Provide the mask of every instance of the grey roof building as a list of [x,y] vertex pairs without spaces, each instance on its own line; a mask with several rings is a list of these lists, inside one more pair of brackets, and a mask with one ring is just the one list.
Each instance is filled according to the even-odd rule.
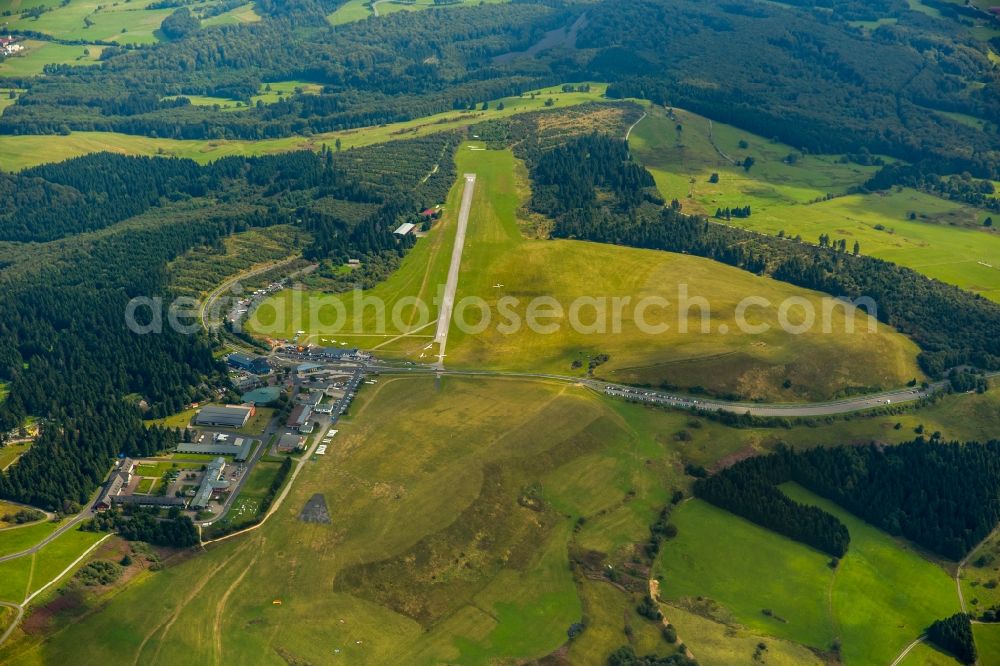
[[185,500],[179,497],[159,496],[135,494],[131,495],[121,495],[112,497],[111,501],[113,505],[126,505],[150,507],[171,507],[176,506],[184,508],[185,504]]
[[249,458],[255,440],[248,438],[236,438],[233,442],[225,441],[215,441],[207,443],[180,443],[175,450],[179,453],[218,455],[234,455],[234,462],[243,462]]
[[214,493],[217,491],[228,489],[230,483],[223,478],[223,474],[225,467],[225,460],[220,457],[208,464],[206,471],[199,488],[188,506],[193,509],[201,509],[207,507]]
[[201,409],[194,420],[196,425],[236,428],[243,427],[252,415],[254,411],[253,407],[230,405],[223,406],[207,406]]

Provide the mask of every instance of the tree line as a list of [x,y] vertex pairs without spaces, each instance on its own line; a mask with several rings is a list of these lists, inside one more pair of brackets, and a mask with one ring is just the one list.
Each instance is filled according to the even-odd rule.
[[1000,489],[1000,440],[983,443],[929,441],[921,438],[895,446],[866,445],[796,451],[783,446],[774,453],[745,460],[695,484],[696,495],[759,524],[837,556],[846,552],[850,540],[842,523],[829,513],[791,501],[775,486],[791,480],[897,537],[901,536],[951,560],[959,560],[992,531],[1000,518],[996,497]]
[[[924,371],[933,376],[943,376],[948,369],[966,365],[987,369],[1000,369],[1000,339],[993,332],[1000,329],[1000,305],[954,286],[948,285],[887,261],[847,252],[846,244],[809,245],[792,239],[766,236],[682,213],[679,205],[662,206],[648,193],[651,176],[639,165],[627,158],[624,141],[587,137],[571,139],[563,146],[538,153],[522,150],[534,182],[541,184],[540,195],[532,198],[532,208],[555,219],[554,236],[687,253],[704,257],[806,288],[857,301],[868,297],[875,305],[870,314],[912,338],[922,349],[918,359]],[[617,141],[619,145],[613,159],[603,159],[604,148],[585,158],[590,148]],[[602,184],[613,184],[607,189],[615,196],[598,199],[592,189]],[[608,169],[619,171],[615,177],[604,173]]]

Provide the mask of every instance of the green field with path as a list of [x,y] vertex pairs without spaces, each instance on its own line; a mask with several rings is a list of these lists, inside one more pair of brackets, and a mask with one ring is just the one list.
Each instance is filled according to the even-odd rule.
[[[461,146],[457,156],[457,173],[476,172],[477,180],[457,291],[455,316],[446,350],[448,367],[540,372],[584,376],[591,359],[605,353],[610,357],[594,374],[613,381],[657,385],[665,381],[684,387],[700,386],[719,393],[788,401],[828,398],[842,392],[895,387],[921,375],[914,361],[917,350],[912,342],[884,328],[870,334],[866,317],[860,314],[851,333],[840,307],[832,312],[830,332],[815,329],[797,336],[783,332],[776,319],[777,304],[752,321],[770,328],[763,335],[741,332],[734,317],[740,300],[753,295],[776,304],[793,297],[807,299],[817,313],[822,312],[821,295],[700,258],[656,251],[566,240],[539,240],[522,237],[519,211],[530,195],[525,169],[509,151],[487,151],[474,142]],[[451,190],[442,220],[405,258],[399,270],[367,293],[332,296],[289,289],[264,302],[248,323],[251,331],[271,337],[292,339],[300,329],[308,333],[299,342],[358,345],[386,358],[430,362],[436,352],[432,344],[437,307],[433,301],[448,272],[462,187],[461,182]],[[665,299],[676,306],[647,311],[646,322],[671,327],[665,331],[640,327],[634,308],[622,308],[620,318],[614,318],[611,299],[630,299],[634,304],[647,297]],[[528,302],[539,296],[555,298],[563,314],[543,321],[558,328],[553,334],[527,326]],[[711,320],[704,331],[699,308],[682,309],[680,290],[709,301]],[[490,311],[490,324],[483,330],[475,331],[484,316],[478,307],[463,308],[463,298],[482,298]],[[514,331],[503,330],[509,319],[500,309],[500,299],[506,299],[521,325]],[[361,297],[384,302],[384,327],[374,306],[359,307]],[[414,297],[428,304],[423,314],[406,301]],[[575,321],[570,319],[570,307],[578,298],[582,304]],[[468,322],[472,332],[464,332],[458,321]],[[590,307],[585,299],[605,299]],[[604,329],[590,327],[598,319]]]
[[[607,84],[591,83],[590,92],[562,92],[559,86],[541,89],[518,96],[491,101],[489,111],[449,111],[397,123],[318,134],[309,137],[295,136],[255,141],[245,140],[192,140],[157,138],[109,132],[73,132],[68,135],[0,135],[0,170],[16,171],[47,162],[59,161],[99,151],[108,151],[126,154],[171,156],[189,158],[201,163],[232,155],[257,155],[302,150],[320,150],[324,144],[332,148],[339,138],[343,149],[417,137],[468,126],[485,120],[506,117],[532,111],[554,110],[602,100]],[[273,83],[271,93],[262,90],[262,95],[277,95]],[[553,101],[551,108],[544,105],[550,97]],[[504,102],[504,110],[496,109],[500,101]]]
[[933,621],[958,611],[958,598],[948,573],[937,564],[927,560],[911,548],[796,485],[786,484],[782,489],[798,501],[817,505],[839,517],[851,534],[850,548],[835,570],[829,566],[829,556],[767,530],[697,499],[684,505],[673,514],[680,536],[665,545],[659,566],[662,572],[661,597],[690,604],[690,598],[705,597],[718,604],[711,609],[720,621],[741,624],[753,630],[825,650],[839,640],[844,664],[888,663]]
[[[815,244],[821,234],[847,239],[848,248],[859,241],[861,253],[882,258],[1000,301],[1000,230],[982,227],[989,212],[906,188],[883,193],[851,194],[878,169],[842,162],[838,155],[802,155],[789,146],[774,142],[686,111],[676,110],[672,120],[661,109],[651,109],[650,115],[637,125],[629,139],[636,158],[650,169],[663,196],[678,199],[686,211],[713,216],[718,208],[751,206],[751,217],[731,220],[730,224],[772,235],[780,233]],[[756,160],[749,172],[725,159],[712,145],[712,137],[721,152],[738,163],[750,155]],[[720,177],[716,184],[709,181],[714,172]],[[787,156],[795,154],[795,163],[787,163]]]

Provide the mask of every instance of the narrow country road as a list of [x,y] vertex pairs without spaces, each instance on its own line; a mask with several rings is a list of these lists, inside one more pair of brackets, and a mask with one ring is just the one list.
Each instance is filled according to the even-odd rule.
[[915,647],[924,641],[924,637],[920,636],[905,647],[901,653],[893,660],[889,666],[898,666]]
[[207,330],[211,330],[220,326],[222,321],[210,321],[210,315],[215,314],[216,303],[223,294],[238,282],[292,263],[300,258],[298,255],[284,260],[268,264],[240,273],[233,277],[228,279],[219,285],[204,299],[199,313],[202,325]]
[[16,559],[34,554],[63,534],[77,526],[83,521],[93,517],[94,513],[92,508],[93,498],[86,508],[82,510],[75,516],[61,525],[52,533],[31,547],[22,551],[2,556],[0,556],[0,563]]

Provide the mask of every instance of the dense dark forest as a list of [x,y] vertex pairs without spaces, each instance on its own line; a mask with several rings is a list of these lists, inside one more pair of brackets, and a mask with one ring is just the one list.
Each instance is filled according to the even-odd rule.
[[1000,488],[1000,441],[962,443],[918,440],[891,447],[872,445],[855,447],[819,448],[798,452],[782,447],[776,453],[739,462],[713,476],[695,482],[696,495],[769,528],[834,554],[838,552],[809,540],[815,536],[816,518],[793,501],[792,506],[775,499],[776,485],[791,480],[832,501],[891,534],[901,536],[950,559],[959,560],[991,531],[1000,519],[996,498]]
[[963,664],[975,664],[977,659],[977,652],[970,617],[964,613],[958,613],[946,619],[935,621],[927,630],[926,634],[929,641],[943,650],[955,656]]
[[851,540],[847,529],[837,518],[818,508],[793,501],[778,488],[778,484],[791,480],[791,470],[778,459],[756,458],[731,468],[719,474],[696,482],[695,491],[697,496],[762,526],[839,558],[847,552]]
[[[651,175],[636,175],[643,168],[630,160],[621,141],[616,152],[606,147],[609,140],[583,136],[564,147],[538,153],[522,151],[534,180],[541,183],[541,195],[531,200],[534,209],[555,219],[553,234],[557,236],[694,254],[801,286],[852,300],[866,297],[874,300],[876,318],[910,336],[921,346],[920,363],[927,373],[939,377],[951,368],[968,364],[986,369],[1000,369],[1000,339],[993,333],[1000,329],[1000,306],[986,299],[888,262],[832,247],[814,246],[788,238],[770,237],[680,213],[677,203],[664,207],[655,206],[656,198],[650,192]],[[574,183],[571,189],[560,188],[558,197],[548,196],[550,183]],[[594,187],[614,196],[595,197]],[[619,176],[607,176],[608,170],[617,171]]]
[[[210,342],[204,334],[183,335],[164,325],[160,334],[136,335],[125,326],[126,305],[134,297],[160,297],[168,295],[167,263],[192,247],[217,244],[222,237],[254,227],[288,222],[310,225],[309,206],[329,199],[378,203],[378,213],[360,223],[330,218],[305,252],[315,258],[405,252],[409,241],[398,242],[391,232],[398,221],[439,200],[443,183],[436,179],[421,180],[436,160],[453,162],[454,139],[445,135],[412,145],[394,142],[396,161],[412,160],[401,172],[409,174],[376,191],[349,173],[355,164],[376,155],[386,164],[392,157],[382,149],[315,153],[305,151],[264,157],[231,157],[203,166],[184,160],[97,154],[35,169],[10,178],[41,194],[59,192],[43,206],[35,196],[13,197],[0,237],[35,241],[75,234],[70,242],[33,245],[33,261],[14,261],[0,273],[0,381],[9,382],[10,395],[0,405],[0,438],[15,430],[29,415],[43,419],[40,440],[12,467],[0,475],[0,496],[52,509],[69,510],[86,501],[117,454],[149,455],[179,442],[177,432],[142,426],[139,403],[154,417],[165,416],[209,395],[223,368],[212,358]],[[139,310],[140,323],[151,321],[149,310]],[[10,220],[34,221],[27,225],[7,225]],[[90,234],[77,233],[85,229],[104,229]]]

